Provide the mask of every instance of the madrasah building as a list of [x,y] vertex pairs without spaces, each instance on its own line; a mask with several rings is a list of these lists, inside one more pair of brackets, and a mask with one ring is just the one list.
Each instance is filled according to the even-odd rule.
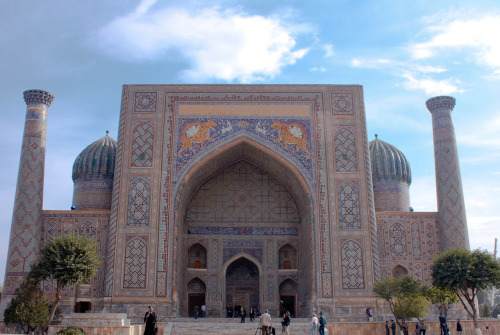
[[[63,305],[66,311],[115,312],[141,316],[148,304],[152,304],[159,315],[186,316],[193,314],[195,306],[206,304],[208,315],[224,317],[226,305],[256,306],[277,316],[282,308],[301,318],[322,310],[332,320],[361,320],[367,306],[378,306],[372,290],[375,282],[383,278],[409,275],[425,284],[430,284],[430,263],[437,253],[454,247],[469,248],[468,234],[457,149],[451,113],[455,105],[455,98],[442,96],[427,100],[426,105],[432,116],[438,212],[413,212],[410,206],[409,189],[411,178],[410,164],[401,151],[380,139],[368,140],[362,86],[352,85],[123,85],[118,140],[105,136],[92,143],[76,157],[73,168],[73,210],[43,210],[43,195],[47,118],[54,95],[39,89],[23,92],[27,108],[1,308],[3,310],[37,258],[41,246],[59,236],[66,234],[86,235],[97,242],[103,265],[94,279],[65,291]],[[54,293],[56,284],[50,280],[42,282],[43,291]]]

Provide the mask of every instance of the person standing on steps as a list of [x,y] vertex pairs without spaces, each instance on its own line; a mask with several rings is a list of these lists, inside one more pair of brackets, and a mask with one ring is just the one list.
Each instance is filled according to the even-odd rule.
[[396,325],[393,319],[392,321],[391,327],[392,331],[392,335],[396,335]]
[[320,315],[319,322],[320,326],[319,327],[319,335],[325,335],[325,328],[327,321],[326,323],[326,318],[324,317],[322,312],[320,312],[319,315]]
[[206,306],[204,303],[201,307],[202,315],[203,318],[207,317],[206,316]]
[[424,321],[422,320],[420,324],[420,334],[421,334],[425,335],[426,333],[426,326]]
[[447,335],[447,323],[446,317],[442,314],[444,313],[440,313],[439,319],[440,325],[440,335]]
[[197,305],[194,307],[194,318],[197,319],[198,317],[198,315],[199,309]]
[[311,327],[312,333],[312,335],[316,335],[317,333],[318,325],[319,321],[315,314],[313,313],[312,319],[311,321],[312,329]]
[[241,318],[240,324],[241,323],[245,323],[246,313],[246,309],[242,307]]
[[153,335],[155,334],[156,320],[156,315],[154,311],[153,310],[152,306],[148,306],[148,310],[145,315],[144,318],[145,328],[144,335]]
[[284,332],[285,335],[289,335],[289,328],[291,320],[290,319],[290,312],[287,311],[284,316],[283,320]]
[[457,327],[456,325],[457,334],[461,335],[463,330],[462,327],[461,322],[460,324],[460,319],[457,319]]
[[250,321],[253,322],[255,318],[255,311],[253,307],[251,307],[250,310],[249,314],[250,318]]
[[372,313],[372,309],[369,307],[367,307],[365,313],[366,311],[366,317],[368,322],[372,320],[373,315]]
[[390,326],[388,321],[386,321],[385,325],[386,335],[390,335]]
[[268,310],[264,310],[266,311],[260,316],[260,321],[262,329],[262,335],[270,335],[269,330],[270,325],[271,327],[271,318],[268,312]]

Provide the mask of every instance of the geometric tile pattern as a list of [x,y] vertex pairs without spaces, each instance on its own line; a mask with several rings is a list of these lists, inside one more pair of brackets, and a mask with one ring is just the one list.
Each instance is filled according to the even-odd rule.
[[416,264],[414,267],[413,274],[413,278],[421,282],[424,282],[424,274],[423,269],[421,264]]
[[137,92],[135,95],[134,111],[137,112],[156,112],[157,94],[156,92]]
[[413,255],[417,257],[421,256],[421,251],[420,228],[418,223],[416,222],[412,222],[411,225],[412,246]]
[[406,256],[407,254],[406,235],[406,231],[403,225],[399,223],[395,223],[390,227],[389,231],[389,235],[391,255],[392,257]]
[[351,183],[347,182],[342,184],[338,187],[337,196],[337,203],[339,215],[339,223],[340,229],[361,229],[360,213],[359,198],[359,194],[356,186]]
[[279,290],[280,294],[285,293],[297,293],[298,291],[298,286],[296,282],[291,279],[287,279],[281,283],[279,287]]
[[204,282],[198,278],[194,278],[188,283],[187,288],[187,292],[190,293],[205,293],[206,291],[206,286]]
[[426,223],[425,228],[426,247],[427,249],[427,256],[432,257],[434,257],[437,253],[437,251],[435,245],[435,234],[434,225],[431,223]]
[[85,236],[93,240],[95,240],[96,236],[96,229],[95,225],[91,222],[89,221],[85,221],[87,222],[80,223],[78,226],[78,235]]
[[133,131],[132,137],[131,154],[131,167],[151,167],[153,162],[154,138],[154,124],[151,122],[142,121],[137,125],[136,125]]
[[332,114],[335,115],[353,115],[354,112],[353,107],[353,98],[352,94],[346,93],[332,93]]
[[128,209],[127,213],[128,217],[127,222],[127,226],[149,226],[150,202],[151,195],[150,186],[151,177],[147,176],[141,176],[139,177],[135,176],[130,178],[129,183]]
[[363,263],[362,250],[359,244],[354,241],[350,240],[343,244],[341,248],[341,256],[342,278],[342,288],[347,290],[354,289],[365,289],[363,267]]
[[342,128],[335,133],[335,137],[334,141],[335,145],[335,168],[336,172],[357,172],[356,159],[356,155],[355,138],[352,132],[345,128]]
[[147,243],[141,238],[134,238],[128,242],[125,247],[124,265],[123,284],[123,289],[142,289],[146,288],[146,281],[148,250]]
[[248,162],[240,161],[225,169],[201,186],[189,203],[185,218],[185,222],[199,222],[203,223],[210,222],[243,222],[248,223],[253,222],[252,226],[270,222],[283,223],[298,223],[300,219],[298,209],[294,200],[288,191],[272,176]]

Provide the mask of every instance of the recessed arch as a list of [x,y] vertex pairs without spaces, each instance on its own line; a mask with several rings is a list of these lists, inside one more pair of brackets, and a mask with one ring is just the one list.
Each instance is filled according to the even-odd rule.
[[394,267],[391,273],[392,274],[392,278],[399,279],[405,276],[408,276],[409,272],[407,268],[401,265],[398,265]]
[[188,261],[187,259],[188,267],[188,268],[199,269],[206,269],[207,267],[207,251],[205,247],[200,243],[194,243],[188,248],[187,255]]
[[298,267],[298,256],[297,249],[289,243],[287,243],[280,247],[278,251],[278,268],[281,270],[297,269]]
[[[223,277],[223,304],[226,305],[240,304],[246,308],[260,306],[263,300],[264,280],[264,270],[262,264],[255,258],[245,253],[241,253],[234,256],[224,264],[222,273]],[[243,273],[247,279],[243,286],[251,289],[244,292],[239,292],[240,299],[246,300],[246,302],[236,301],[232,298],[235,293],[231,287],[238,283],[233,282],[230,271],[233,267],[237,267],[233,270],[241,272],[241,267],[247,267],[248,273]],[[246,272],[244,268],[242,272]]]

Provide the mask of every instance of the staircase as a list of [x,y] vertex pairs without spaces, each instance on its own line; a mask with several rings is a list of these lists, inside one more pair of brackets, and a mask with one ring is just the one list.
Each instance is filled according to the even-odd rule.
[[[214,335],[253,335],[261,333],[257,331],[260,325],[257,319],[252,322],[247,317],[245,323],[240,323],[240,318],[199,318],[195,320],[194,318],[174,318],[166,320],[168,325],[164,330],[164,335],[189,335],[193,334]],[[289,335],[302,335],[311,333],[310,319],[300,318],[292,318],[289,330]],[[282,335],[281,318],[273,318],[273,323],[276,328],[276,335]]]

